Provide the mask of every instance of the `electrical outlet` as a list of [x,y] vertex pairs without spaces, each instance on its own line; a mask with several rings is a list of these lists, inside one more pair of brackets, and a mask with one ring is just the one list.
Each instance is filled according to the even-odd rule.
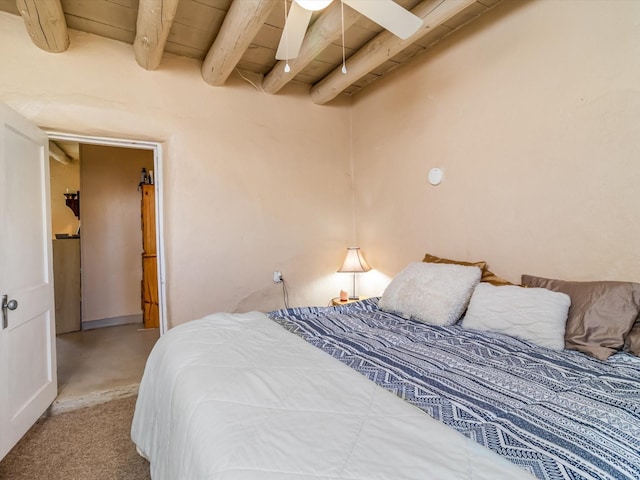
[[282,275],[280,271],[274,271],[273,274],[273,282],[275,283],[279,283],[283,281],[282,279]]

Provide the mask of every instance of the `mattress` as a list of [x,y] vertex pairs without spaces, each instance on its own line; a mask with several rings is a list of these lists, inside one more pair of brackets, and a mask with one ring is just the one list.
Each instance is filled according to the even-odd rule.
[[203,479],[243,480],[320,479],[374,480],[379,479],[462,479],[491,480],[531,478],[529,474],[482,446],[431,417],[299,337],[290,333],[261,313],[216,314],[178,326],[161,337],[150,354],[141,383],[132,425],[132,438],[140,453],[150,460],[151,475],[154,480]]
[[554,351],[502,334],[467,330],[458,325],[447,327],[431,326],[378,310],[376,298],[341,306],[298,308],[271,312],[269,316],[284,327],[402,399],[540,479],[640,479],[640,358],[624,353],[614,355],[604,362],[575,351]]

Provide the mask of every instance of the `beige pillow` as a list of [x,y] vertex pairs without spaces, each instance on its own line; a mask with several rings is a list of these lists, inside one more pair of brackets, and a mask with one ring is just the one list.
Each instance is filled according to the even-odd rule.
[[640,284],[631,282],[602,281],[584,282],[565,281],[538,277],[522,274],[522,284],[526,286],[547,288],[554,291],[565,293],[570,296],[571,300],[565,335],[565,345],[567,349],[580,351],[599,359],[604,360],[624,347],[625,340],[640,312]]
[[479,268],[484,271],[487,265],[486,261],[472,262],[462,261],[444,258],[439,257],[426,253],[424,259],[422,260],[423,262],[432,263],[451,264],[467,266],[474,266]]
[[499,277],[487,269],[487,264],[485,261],[473,262],[462,261],[438,257],[430,254],[426,253],[422,262],[433,263],[453,264],[467,266],[476,266],[482,270],[481,282],[486,282],[496,286],[513,285],[513,284]]
[[481,282],[489,283],[495,286],[510,286],[514,284],[506,280],[499,277],[485,267],[482,272]]

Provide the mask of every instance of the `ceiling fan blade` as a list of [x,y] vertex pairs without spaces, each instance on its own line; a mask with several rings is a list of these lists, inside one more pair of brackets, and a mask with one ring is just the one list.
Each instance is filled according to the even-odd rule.
[[310,20],[312,15],[312,12],[303,8],[297,2],[292,1],[275,58],[278,60],[285,60],[297,57],[308,26]]
[[423,24],[423,20],[394,2],[393,0],[343,0],[347,5],[402,39],[406,39],[415,33]]

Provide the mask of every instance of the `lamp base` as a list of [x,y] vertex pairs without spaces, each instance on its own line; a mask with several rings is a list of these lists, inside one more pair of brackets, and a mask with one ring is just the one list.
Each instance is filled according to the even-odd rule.
[[349,296],[349,300],[358,300],[361,298],[358,296]]

